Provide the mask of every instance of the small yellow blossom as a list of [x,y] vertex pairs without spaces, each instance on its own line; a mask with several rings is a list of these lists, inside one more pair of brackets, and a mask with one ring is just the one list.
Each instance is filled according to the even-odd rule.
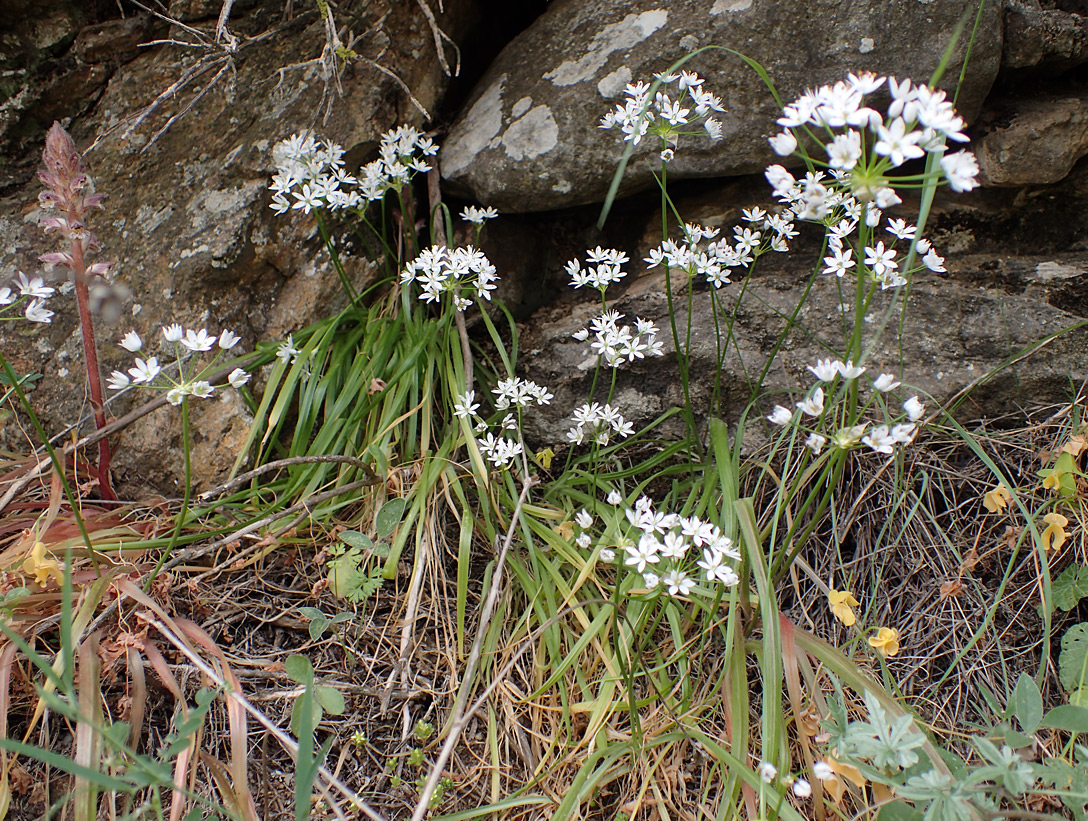
[[993,489],[986,493],[983,498],[983,505],[990,513],[997,513],[1005,510],[1012,497],[1011,493],[1003,484],[999,484]]
[[885,657],[892,657],[898,654],[899,650],[899,634],[896,628],[880,627],[876,636],[869,636],[868,643],[879,653]]
[[828,593],[829,604],[833,615],[843,624],[848,627],[853,626],[856,622],[855,614],[851,608],[860,604],[854,597],[850,591],[837,591],[831,587]]
[[551,463],[556,453],[549,447],[536,453],[535,458],[537,462],[542,468],[546,470],[550,469]]
[[1049,490],[1060,490],[1061,486],[1061,481],[1063,473],[1058,469],[1054,469],[1043,479],[1043,488]]
[[40,587],[44,587],[52,575],[60,585],[63,580],[63,572],[61,563],[46,557],[46,547],[43,542],[37,541],[24,561],[22,567],[23,572],[34,577],[35,581]]
[[1050,512],[1043,517],[1048,526],[1042,533],[1042,539],[1045,549],[1050,550],[1052,546],[1055,550],[1060,549],[1069,536],[1064,529],[1069,523],[1068,519],[1064,516],[1056,512]]

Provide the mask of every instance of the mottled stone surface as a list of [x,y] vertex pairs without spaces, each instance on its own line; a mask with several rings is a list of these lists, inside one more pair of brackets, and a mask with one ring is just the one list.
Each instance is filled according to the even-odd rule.
[[[93,60],[103,53],[123,54],[130,62],[111,64],[108,82],[70,127],[99,191],[107,193],[106,211],[94,214],[94,225],[103,245],[101,260],[116,260],[114,313],[99,318],[98,338],[105,371],[131,363],[131,355],[116,346],[124,332],[134,328],[146,339],[160,339],[159,327],[174,320],[191,327],[229,328],[242,337],[241,351],[261,339],[276,339],[337,309],[343,290],[317,235],[314,219],[295,211],[277,218],[268,207],[273,144],[305,128],[346,147],[353,162],[369,159],[382,131],[405,123],[422,125],[424,119],[394,79],[362,62],[341,68],[342,98],[317,61],[325,45],[324,28],[311,9],[297,9],[294,19],[283,21],[283,4],[273,0],[260,4],[238,3],[229,25],[239,44],[232,56],[214,44],[214,16],[206,23],[193,22],[210,45],[203,48],[154,47],[133,52],[131,27],[119,22],[59,36],[59,59]],[[0,330],[0,347],[20,371],[44,373],[33,398],[51,430],[60,430],[86,413],[81,346],[73,298],[60,295],[49,304],[58,315],[49,327],[6,322]],[[357,51],[397,75],[428,110],[436,105],[448,82],[437,60],[430,27],[416,3],[374,2],[341,4],[339,12],[356,14]],[[161,420],[134,428],[118,436],[115,472],[121,492],[155,486],[169,491],[182,466],[177,456],[177,426]],[[37,226],[39,182],[32,179],[10,189],[0,203],[0,282],[6,283],[19,269],[31,275],[42,272],[36,256],[54,247]],[[197,483],[204,488],[233,463],[240,440],[228,415],[243,408],[218,401],[194,406],[194,429],[203,431]],[[136,118],[202,57],[207,69],[134,128]],[[454,36],[470,2],[447,2],[438,23]],[[348,252],[343,257],[349,274],[361,282],[372,268],[369,262]],[[128,397],[111,408],[117,415],[128,409]],[[152,139],[173,118],[172,124],[152,146]],[[43,123],[36,154],[51,120]],[[186,8],[198,17],[197,3]]]
[[1088,152],[1088,95],[1041,94],[1002,99],[997,110],[992,114],[993,124],[981,138],[975,140],[972,146],[980,165],[980,182],[990,186],[1013,186],[1055,183],[1064,178],[1078,160]]
[[[441,153],[443,173],[449,184],[480,201],[506,211],[538,211],[601,200],[624,149],[617,132],[598,129],[599,118],[622,99],[624,86],[633,80],[647,79],[694,49],[710,45],[733,49],[762,63],[783,98],[790,99],[812,85],[841,79],[850,70],[868,70],[928,80],[949,43],[951,33],[968,5],[960,2],[837,2],[833,0],[634,0],[560,0],[506,47],[481,81],[453,127]],[[693,137],[670,165],[670,179],[732,175],[755,172],[774,157],[765,140],[775,129],[777,111],[773,98],[757,74],[738,57],[719,48],[700,53],[687,66],[707,77],[706,87],[724,98],[723,139],[717,143]],[[996,75],[1001,59],[1002,3],[987,3],[959,99],[961,112],[974,118]],[[655,146],[643,144],[635,153],[625,178],[625,191],[652,186],[651,171],[659,167]],[[945,74],[946,84],[955,85],[965,44],[962,40]]]
[[1003,55],[1003,68],[1007,70],[1030,70],[1034,73],[1055,75],[1080,65],[1088,60],[1088,21],[1082,3],[1063,4],[1070,8],[1043,8],[1038,0],[1008,0],[1005,18],[1005,41]]

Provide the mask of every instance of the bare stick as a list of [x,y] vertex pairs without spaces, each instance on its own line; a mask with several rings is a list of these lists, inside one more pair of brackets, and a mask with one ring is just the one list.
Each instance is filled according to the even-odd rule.
[[336,463],[349,464],[363,471],[372,484],[378,484],[381,480],[374,472],[370,465],[355,457],[343,455],[312,455],[286,458],[267,463],[257,468],[240,475],[218,487],[200,494],[197,498],[198,502],[204,503],[212,499],[225,494],[259,476],[272,471],[301,464],[320,463]]
[[469,717],[465,710],[482,653],[486,633],[499,598],[503,580],[502,572],[523,507],[536,480],[529,476],[526,469],[523,479],[523,485],[492,574],[491,584],[480,619],[460,689],[452,712],[449,733],[420,793],[411,821],[423,821],[442,775]]

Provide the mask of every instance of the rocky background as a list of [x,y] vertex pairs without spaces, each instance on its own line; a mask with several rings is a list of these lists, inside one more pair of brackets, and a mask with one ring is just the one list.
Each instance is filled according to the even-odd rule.
[[[591,363],[570,336],[591,318],[597,303],[567,288],[562,264],[597,244],[625,249],[634,261],[615,297],[622,312],[667,322],[663,281],[636,261],[661,240],[650,149],[632,157],[618,202],[603,230],[595,228],[602,200],[623,148],[615,133],[596,128],[600,116],[622,98],[624,85],[663,69],[690,50],[714,45],[689,63],[726,102],[725,138],[716,145],[689,143],[670,166],[670,188],[685,219],[730,228],[744,206],[771,204],[760,171],[773,157],[765,141],[775,130],[775,103],[761,80],[734,52],[759,60],[786,102],[806,88],[862,69],[928,80],[961,21],[976,32],[958,98],[983,172],[983,190],[939,198],[926,230],[949,272],[915,277],[911,312],[874,354],[874,365],[906,365],[905,379],[944,402],[1035,343],[1088,317],[1088,90],[1088,2],[968,2],[956,0],[550,0],[348,0],[333,8],[339,38],[357,55],[346,63],[329,53],[325,26],[312,5],[280,0],[235,0],[221,27],[222,0],[174,0],[168,4],[0,0],[0,218],[0,279],[41,272],[36,257],[52,247],[38,227],[36,167],[46,130],[56,118],[72,132],[108,205],[96,224],[105,258],[119,261],[111,290],[103,295],[98,341],[107,371],[131,358],[114,344],[130,328],[152,337],[165,322],[233,329],[247,346],[278,339],[342,306],[339,283],[309,217],[272,215],[267,188],[274,142],[304,128],[346,146],[351,162],[370,160],[381,132],[404,122],[434,131],[448,198],[496,206],[504,214],[486,229],[483,246],[505,280],[503,296],[522,323],[523,365],[556,392],[552,417],[541,420],[535,435],[555,441],[572,406],[585,399]],[[803,235],[794,253],[762,259],[737,312],[736,349],[722,373],[727,407],[738,411],[749,398],[745,374],[762,368],[817,259],[816,236]],[[33,400],[56,433],[87,414],[75,305],[57,297],[52,326],[7,323],[0,331],[0,347],[19,370],[43,372]],[[964,416],[999,415],[1027,405],[1072,399],[1088,374],[1088,334],[1074,329],[975,388],[959,405]],[[115,469],[121,494],[174,493],[181,459],[170,408],[162,409],[119,436]],[[206,487],[230,468],[248,423],[243,404],[229,391],[193,410],[200,484]],[[646,365],[623,371],[618,399],[637,424],[654,418],[681,400],[671,369]],[[796,333],[778,359],[769,384],[783,391],[805,384],[804,365],[826,352],[806,333]],[[696,405],[709,398],[716,338],[708,311],[692,315]],[[820,281],[799,320],[814,335],[831,327],[838,295],[831,282]],[[954,90],[966,57],[967,35],[952,54],[941,86]],[[1,433],[7,447],[26,450],[24,430],[10,418]],[[349,270],[361,282],[371,274],[367,259],[347,254]],[[731,311],[740,284],[721,292]]]

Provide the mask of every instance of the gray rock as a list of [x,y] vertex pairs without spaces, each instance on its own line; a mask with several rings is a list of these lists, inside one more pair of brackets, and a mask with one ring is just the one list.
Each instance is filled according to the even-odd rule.
[[1088,20],[1081,14],[1058,9],[1042,8],[1037,0],[1009,0],[1005,16],[1005,38],[1002,61],[1003,69],[1032,69],[1038,73],[1059,74],[1088,61]]
[[[957,2],[838,2],[834,0],[672,0],[663,3],[652,0],[567,0],[553,3],[543,15],[504,49],[475,89],[464,112],[455,123],[440,155],[445,178],[462,192],[505,211],[536,211],[592,202],[603,198],[624,147],[616,132],[598,129],[599,119],[622,98],[626,82],[649,78],[696,48],[713,45],[738,50],[763,64],[786,102],[813,85],[842,79],[848,71],[868,70],[926,80],[937,67],[954,27],[970,4]],[[778,113],[773,98],[756,73],[735,55],[716,48],[699,55],[686,66],[707,77],[706,88],[722,96],[727,112],[723,118],[724,139],[717,143],[691,138],[669,166],[671,179],[732,175],[756,172],[774,158],[765,138],[775,131]],[[1001,3],[987,3],[958,104],[968,120],[975,116],[998,71],[1001,57]],[[653,145],[636,151],[625,179],[625,191],[649,187],[659,163]],[[962,39],[945,75],[945,86],[955,85],[967,38]]]
[[[135,328],[145,340],[161,340],[159,326],[176,321],[190,327],[229,328],[242,337],[241,351],[264,339],[276,339],[335,310],[343,290],[310,218],[295,212],[277,218],[268,207],[273,144],[297,131],[312,129],[324,139],[341,143],[355,161],[366,158],[384,130],[406,123],[421,126],[423,118],[395,80],[363,62],[342,71],[343,99],[316,61],[325,44],[323,26],[310,11],[281,24],[282,3],[230,20],[241,41],[232,66],[189,112],[181,113],[199,89],[185,88],[136,128],[129,129],[138,114],[202,55],[216,59],[216,49],[146,48],[115,72],[87,115],[70,127],[99,191],[107,194],[106,210],[91,217],[104,249],[97,259],[116,260],[114,315],[100,317],[96,333],[104,372],[131,364],[131,356],[116,345],[125,331]],[[85,414],[81,348],[74,299],[59,294],[49,305],[57,314],[52,325],[28,327],[27,323],[2,323],[0,347],[20,372],[41,372],[33,400],[51,431],[60,431]],[[417,5],[383,2],[365,3],[353,25],[362,37],[355,49],[399,77],[426,108],[435,106],[448,83],[436,56],[428,25]],[[172,493],[182,465],[176,454],[177,426],[159,421],[127,430],[116,439],[115,477],[120,492],[143,493],[150,485]],[[34,179],[0,200],[0,283],[6,284],[17,270],[38,275],[37,256],[56,246],[36,225],[39,183]],[[194,405],[194,430],[205,424],[196,484],[206,489],[233,463],[240,440],[230,418],[239,409],[219,401]],[[130,30],[118,25],[77,41],[80,49],[104,49],[111,30],[120,39],[119,50],[128,51]],[[363,256],[344,252],[348,274],[360,282],[373,270]],[[438,20],[450,35],[459,34],[452,23],[465,6],[460,0],[445,5],[448,16]],[[220,50],[217,63],[199,79],[198,88],[206,88],[226,59]],[[154,145],[147,147],[153,136],[173,117],[177,118]],[[110,408],[117,416],[129,409],[127,397]],[[11,424],[4,435],[22,436]]]
[[999,123],[972,144],[980,166],[980,183],[990,186],[1017,186],[1054,183],[1064,178],[1078,160],[1088,152],[1088,95],[1036,95],[1029,97],[1001,99],[998,117]]

